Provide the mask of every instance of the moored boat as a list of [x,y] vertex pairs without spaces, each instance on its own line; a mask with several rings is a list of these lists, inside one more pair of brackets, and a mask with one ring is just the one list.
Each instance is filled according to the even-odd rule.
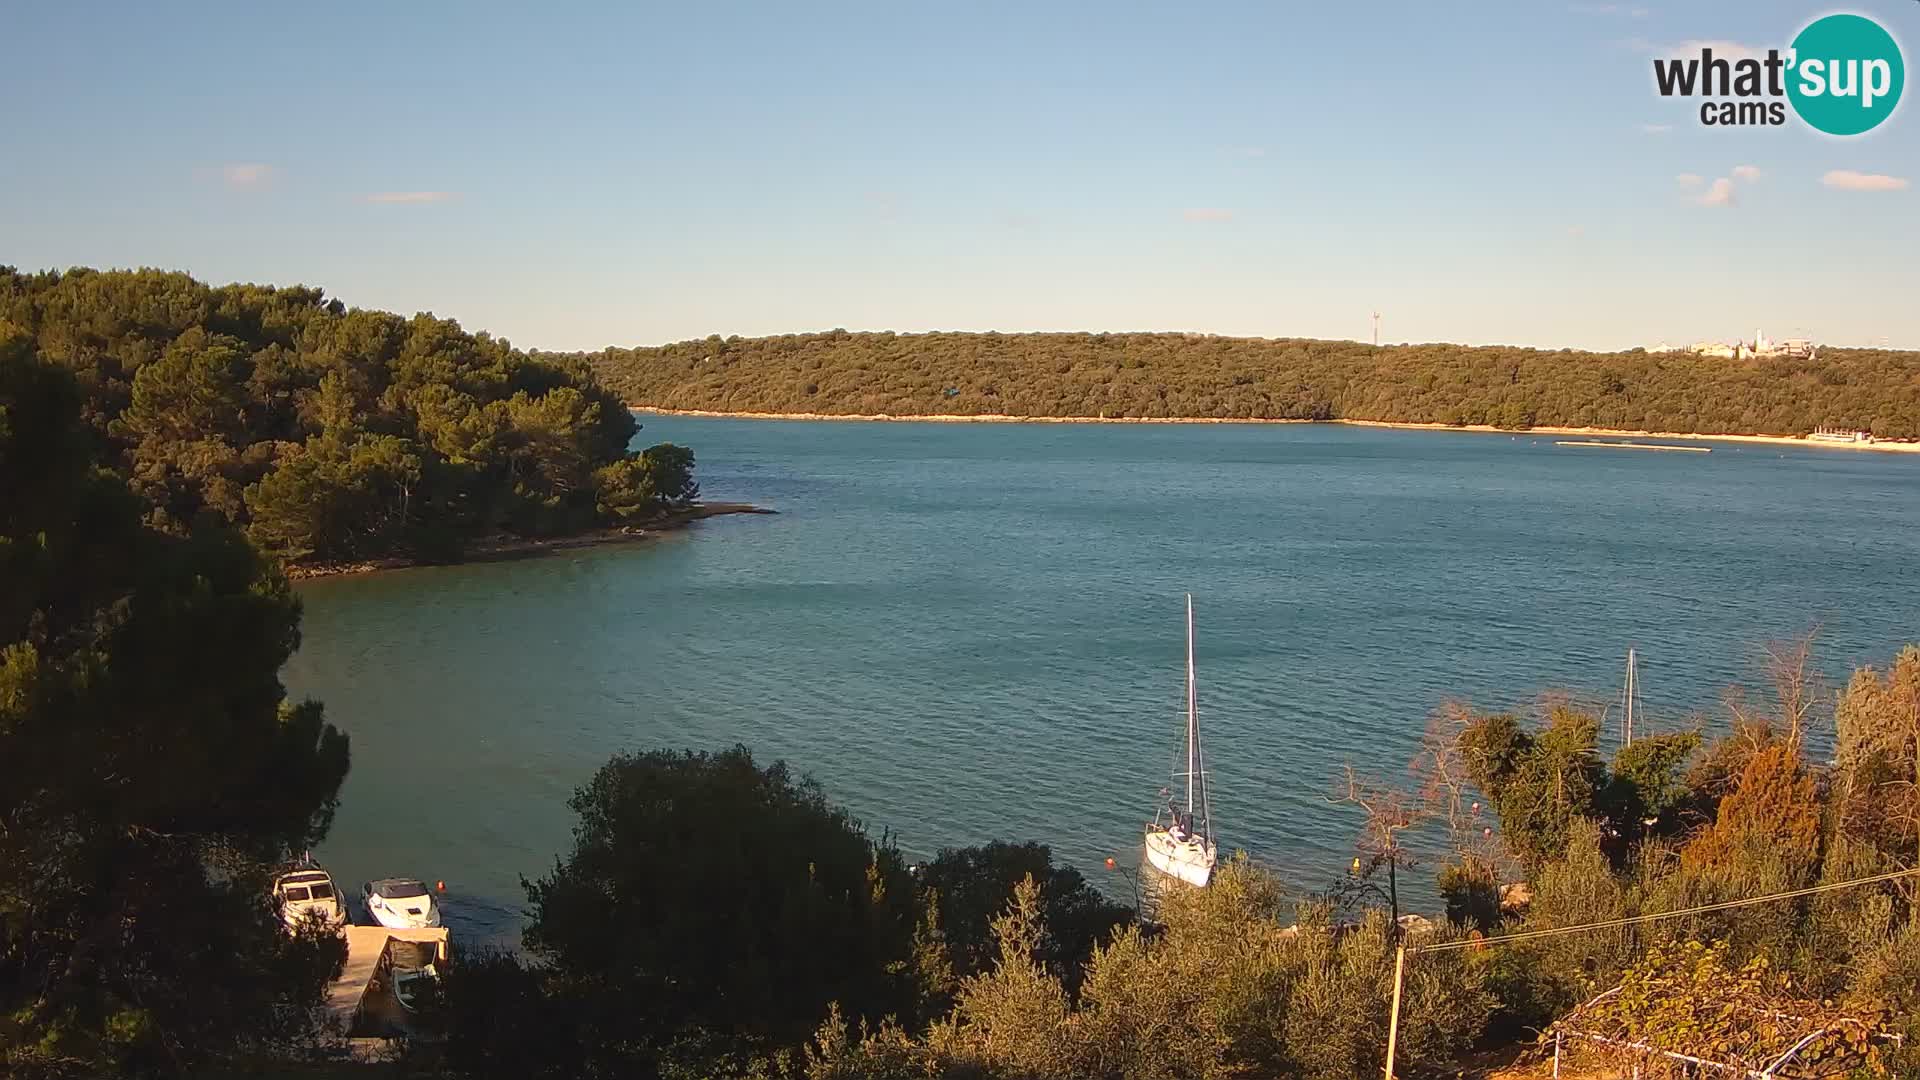
[[1147,864],[1163,874],[1195,886],[1207,886],[1217,861],[1217,846],[1211,826],[1207,776],[1198,725],[1192,597],[1187,598],[1187,714],[1185,770],[1176,771],[1173,779],[1183,787],[1184,801],[1177,801],[1170,789],[1162,789],[1163,805],[1145,831],[1144,847]]
[[329,873],[315,864],[309,856],[298,866],[277,876],[273,882],[272,892],[279,914],[291,931],[310,921],[317,921],[330,928],[344,927],[348,921],[347,912]]
[[395,938],[388,941],[383,959],[395,997],[404,1009],[410,1012],[418,1009],[428,988],[438,981],[441,973],[439,959],[444,942],[403,940]]
[[416,879],[390,878],[367,882],[363,887],[363,899],[370,917],[383,926],[396,929],[418,929],[441,926],[441,915],[433,896],[424,883]]

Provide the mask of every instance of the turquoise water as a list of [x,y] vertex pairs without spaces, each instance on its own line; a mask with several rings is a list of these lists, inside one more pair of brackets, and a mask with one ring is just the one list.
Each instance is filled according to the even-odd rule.
[[718,518],[659,541],[516,562],[396,572],[305,584],[305,644],[285,674],[295,693],[319,697],[353,738],[354,766],[323,858],[344,882],[395,874],[447,881],[450,922],[471,931],[511,934],[523,896],[517,879],[542,873],[569,842],[568,794],[617,750],[746,745],[819,777],[831,795],[914,854],[994,839],[1037,839],[1124,894],[1099,861],[1137,862],[1139,833],[1182,739],[1184,594],[1195,594],[1201,704],[1223,845],[1247,849],[1307,890],[1325,885],[1349,859],[1357,815],[1327,801],[1342,765],[1400,778],[1429,715],[1447,698],[1522,708],[1556,687],[1601,700],[1617,693],[1626,648],[1639,648],[1645,713],[1654,726],[1684,724],[1695,709],[1722,723],[1721,691],[1733,681],[1760,684],[1759,644],[1818,625],[1827,670],[1885,660],[1920,629],[1920,460],[1891,455],[1717,445],[1711,455],[1568,449],[1542,437],[1309,426],[861,424],[650,417],[641,439],[694,445],[705,496],[772,506],[780,515]]

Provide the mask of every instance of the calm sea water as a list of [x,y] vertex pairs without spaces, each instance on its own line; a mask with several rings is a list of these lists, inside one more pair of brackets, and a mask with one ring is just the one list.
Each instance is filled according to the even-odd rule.
[[1655,725],[1680,725],[1696,710],[1720,724],[1725,686],[1760,682],[1759,644],[1820,626],[1819,654],[1829,673],[1885,660],[1920,629],[1920,460],[1889,455],[1717,445],[1711,455],[1568,449],[1542,437],[1302,426],[955,425],[745,421],[652,417],[641,438],[695,446],[705,496],[769,505],[780,515],[718,518],[659,541],[539,559],[316,581],[305,585],[305,643],[285,674],[295,694],[318,697],[353,739],[353,766],[323,858],[344,882],[401,874],[447,881],[450,922],[472,933],[511,935],[518,924],[519,876],[542,874],[569,842],[568,795],[615,751],[748,745],[765,759],[784,758],[913,855],[993,839],[1040,839],[1124,896],[1102,859],[1137,864],[1139,833],[1183,738],[1183,596],[1195,595],[1201,699],[1220,834],[1310,890],[1331,881],[1350,856],[1358,816],[1327,801],[1342,765],[1400,778],[1428,717],[1446,699],[1524,708],[1555,687],[1603,701],[1618,692],[1626,648],[1639,648],[1645,711]]

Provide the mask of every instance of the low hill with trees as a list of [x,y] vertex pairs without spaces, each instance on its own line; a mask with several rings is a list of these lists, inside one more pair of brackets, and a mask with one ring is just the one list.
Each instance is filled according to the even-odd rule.
[[1636,350],[1614,353],[1430,344],[1375,347],[1352,341],[1235,338],[1178,333],[854,333],[833,332],[748,339],[712,337],[656,347],[608,350],[579,356],[631,405],[730,412],[1055,417],[1359,420],[1504,427],[1564,426],[1711,434],[1803,435],[1823,426],[1867,430],[1882,439],[1920,440],[1920,352],[1824,348],[1816,358],[1773,357],[1738,360]]
[[474,540],[495,536],[547,537],[647,519],[695,496],[691,451],[666,445],[635,454],[628,449],[638,424],[581,361],[531,355],[487,334],[467,332],[450,320],[348,308],[314,287],[208,286],[180,272],[75,270],[27,275],[0,266],[0,340],[24,337],[28,353],[71,374],[83,393],[83,412],[107,462],[145,503],[148,525],[180,535],[203,517],[243,528],[259,547],[289,562],[332,562],[398,556],[420,561],[453,561]]

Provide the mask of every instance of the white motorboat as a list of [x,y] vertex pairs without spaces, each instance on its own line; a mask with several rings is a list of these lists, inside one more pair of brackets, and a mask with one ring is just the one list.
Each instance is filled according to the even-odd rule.
[[1162,789],[1164,804],[1145,830],[1144,847],[1147,863],[1160,873],[1195,886],[1207,886],[1217,861],[1217,847],[1211,826],[1207,778],[1198,725],[1192,598],[1190,593],[1187,599],[1187,715],[1185,768],[1174,771],[1175,782],[1183,787],[1184,801],[1176,801],[1171,789]]
[[290,931],[310,921],[317,921],[330,928],[344,927],[348,920],[346,908],[330,875],[309,860],[299,867],[275,877],[272,891],[279,913]]
[[416,879],[389,878],[367,882],[363,887],[363,900],[370,917],[383,926],[396,929],[418,929],[441,926],[441,915],[432,893],[423,882]]

